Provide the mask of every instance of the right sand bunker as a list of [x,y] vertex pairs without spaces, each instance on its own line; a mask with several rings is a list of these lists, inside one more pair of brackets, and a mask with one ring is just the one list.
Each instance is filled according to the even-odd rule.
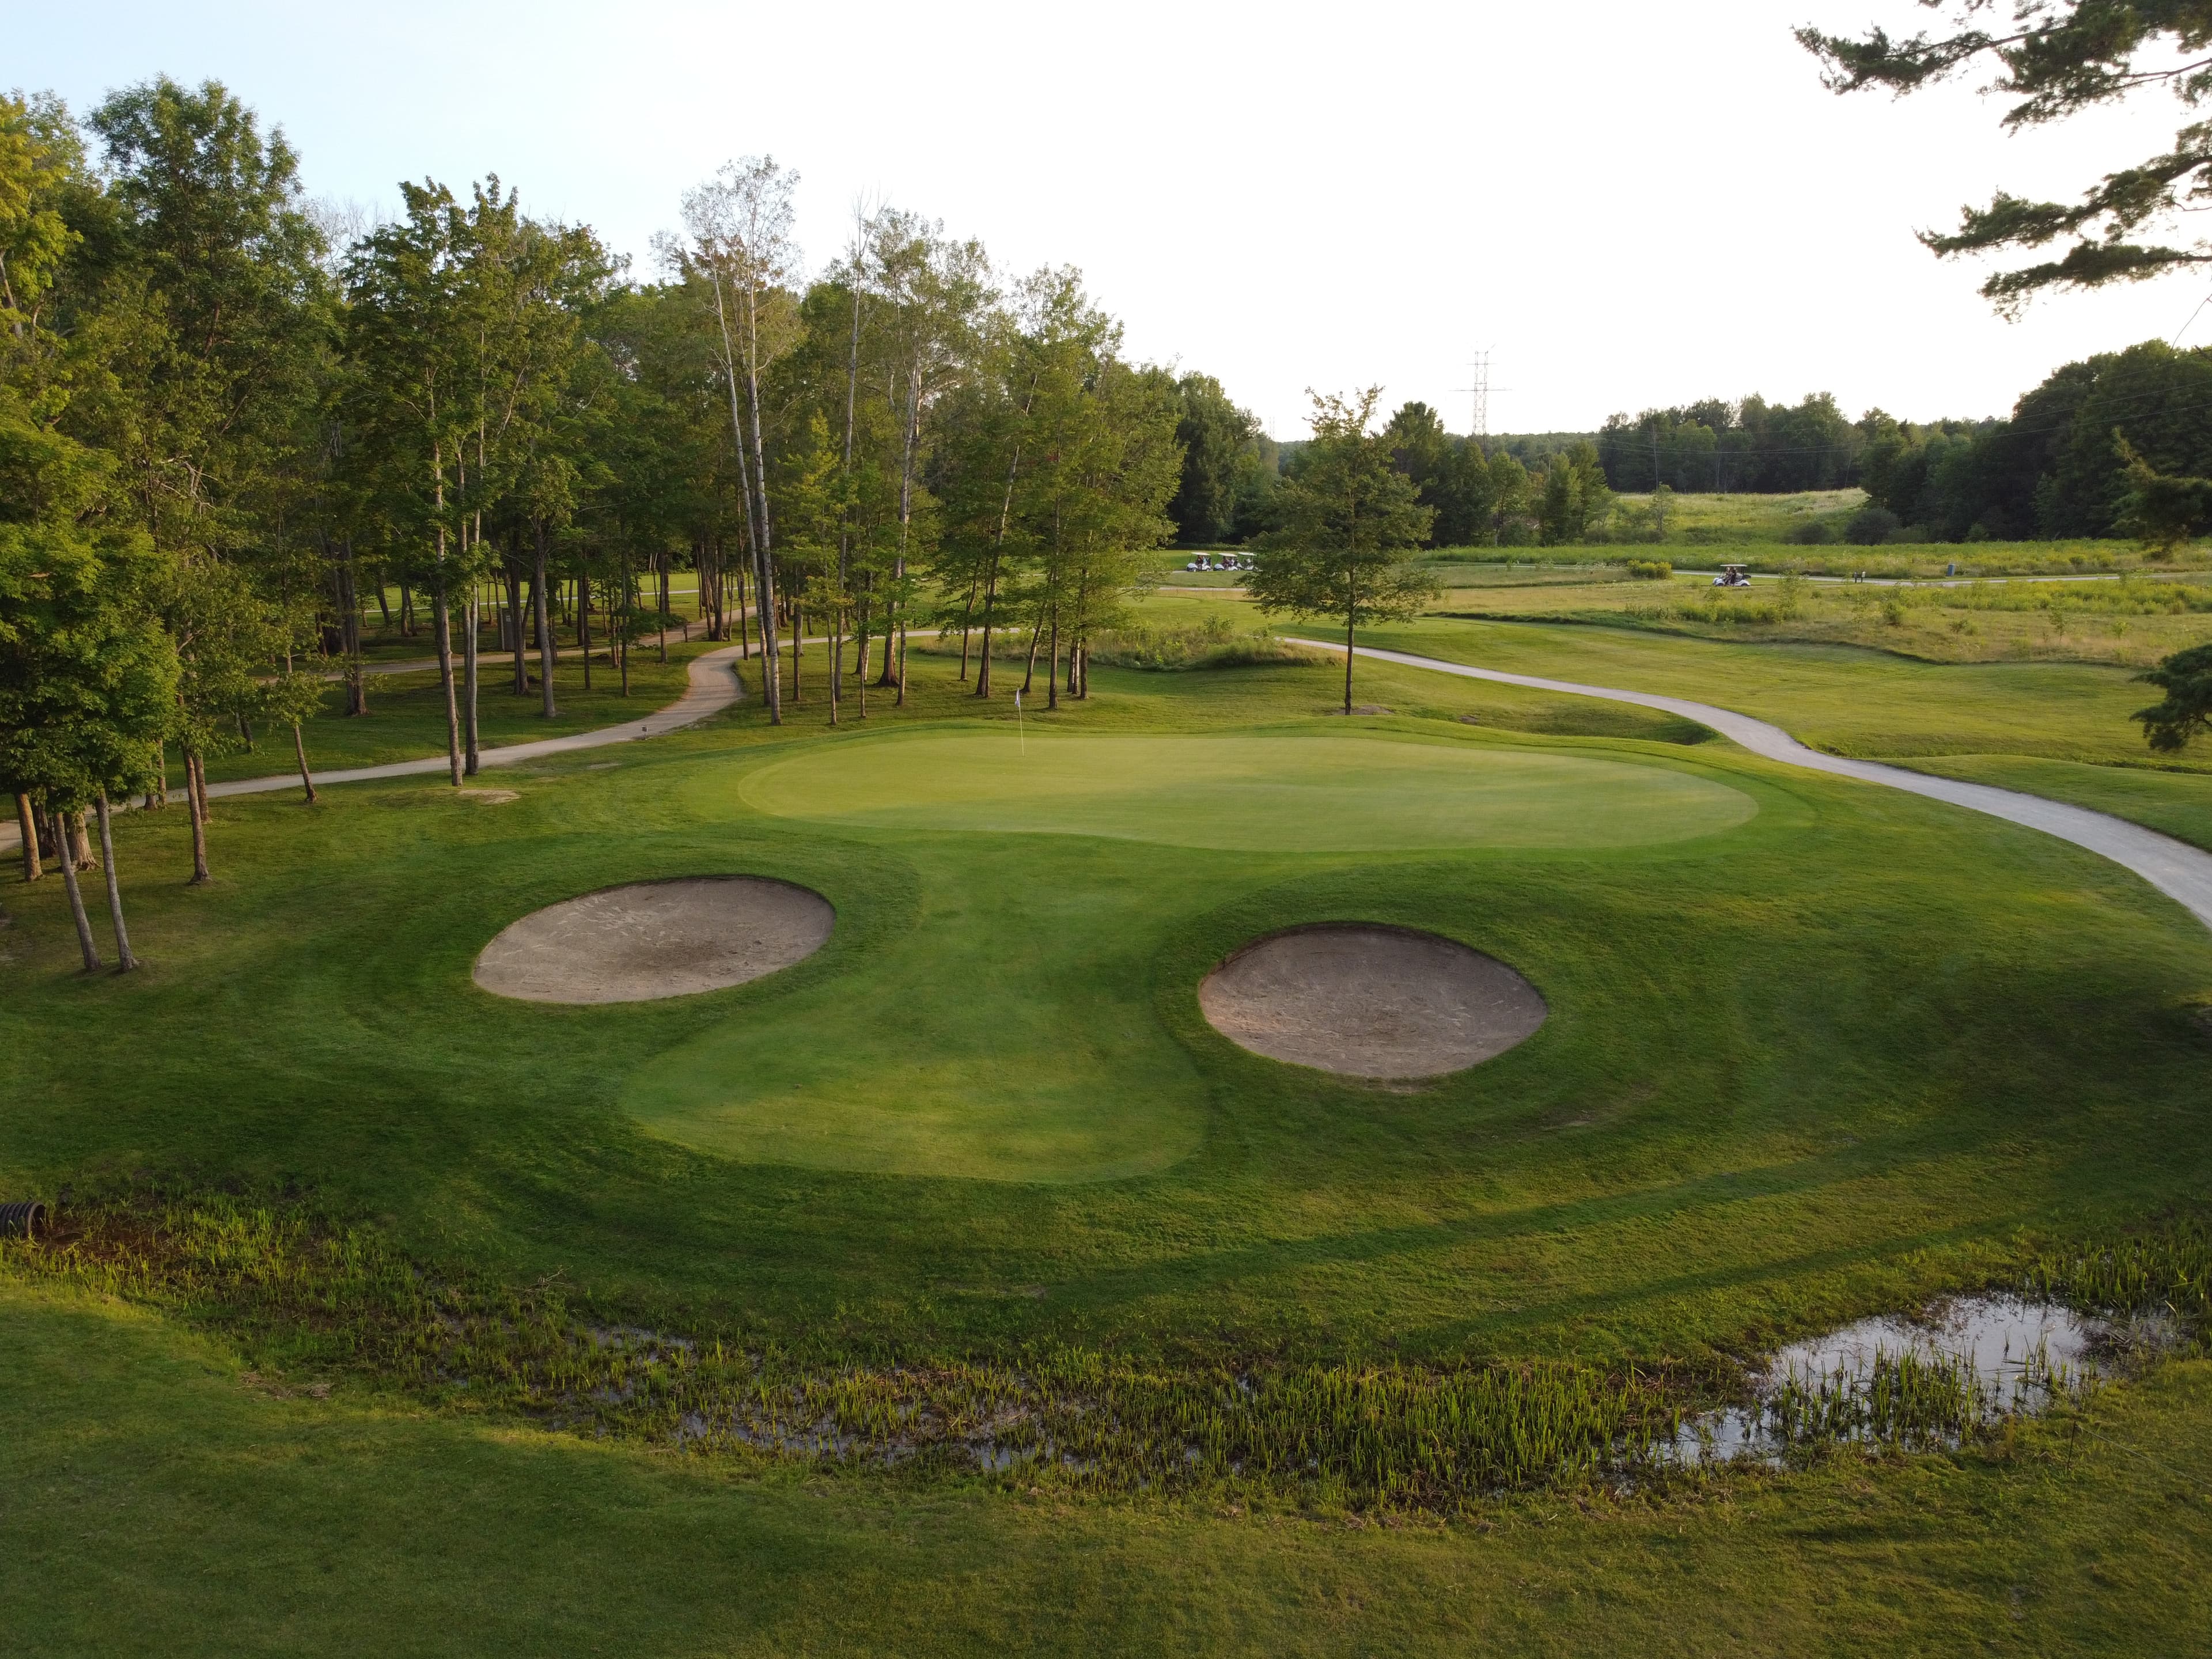
[[1378,1080],[1437,1077],[1485,1061],[1531,1036],[1547,1018],[1547,1006],[1533,985],[1507,965],[1459,943],[1425,933],[1372,924],[1325,924],[1293,929],[1257,939],[1221,964],[1200,986],[1200,1008],[1213,1028],[1246,1049],[1285,1062]]

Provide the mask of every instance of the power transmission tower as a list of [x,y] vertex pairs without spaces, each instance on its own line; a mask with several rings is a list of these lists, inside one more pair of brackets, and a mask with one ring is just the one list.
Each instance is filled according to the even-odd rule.
[[1490,397],[1492,392],[1491,374],[1492,351],[1486,348],[1469,364],[1473,385],[1451,390],[1471,394],[1470,435],[1479,441],[1487,439]]

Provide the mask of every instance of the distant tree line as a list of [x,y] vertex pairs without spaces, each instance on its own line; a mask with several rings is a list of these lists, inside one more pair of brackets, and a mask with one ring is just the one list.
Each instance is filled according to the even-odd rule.
[[[1903,422],[1878,408],[1848,421],[1830,393],[1811,394],[1792,407],[1755,396],[1615,415],[1595,434],[1502,434],[1477,441],[1448,433],[1437,411],[1418,401],[1401,405],[1383,429],[1397,462],[1433,515],[1427,545],[1504,545],[1658,539],[1672,493],[1788,494],[1862,486],[1869,501],[1842,533],[1860,543],[2136,537],[2161,545],[2212,532],[2212,348],[2179,349],[2154,341],[2063,367],[2021,398],[2008,418]],[[1186,544],[1250,540],[1274,525],[1273,492],[1301,466],[1304,443],[1271,444],[1209,378],[1188,375],[1179,383],[1187,461],[1174,513]],[[1836,535],[1825,520],[1804,526],[1808,539]]]
[[2139,521],[2146,480],[2212,475],[2212,348],[2180,349],[2154,341],[2064,366],[2020,399],[2008,419],[1911,424],[1875,411],[1860,425],[1868,432],[1860,477],[1875,508],[1887,515],[1900,538],[1948,541],[2134,536],[2148,529]]

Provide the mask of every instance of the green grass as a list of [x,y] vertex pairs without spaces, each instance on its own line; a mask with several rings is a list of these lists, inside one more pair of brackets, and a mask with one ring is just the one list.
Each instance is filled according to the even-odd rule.
[[[1648,845],[1719,833],[1756,812],[1752,797],[1682,766],[1528,751],[1457,737],[1408,742],[1376,735],[1078,736],[1048,728],[1032,735],[933,731],[809,750],[764,767],[704,768],[684,783],[684,805],[706,817],[740,816],[745,808],[858,833],[854,843],[910,866],[912,921],[895,937],[865,947],[869,978],[857,991],[882,1012],[855,1022],[850,974],[829,968],[782,1009],[777,1041],[763,1046],[752,1008],[656,1058],[624,1091],[624,1103],[657,1133],[754,1162],[1018,1180],[1106,1180],[1165,1169],[1197,1150],[1206,1119],[1206,1079],[1176,1046],[1158,1042],[1144,964],[1169,945],[1187,893],[1243,886],[1297,853]],[[872,1079],[900,1077],[890,1109]]]
[[[1332,664],[1170,675],[1098,669],[1093,701],[1050,714],[966,699],[945,659],[920,659],[908,706],[830,732],[816,704],[774,731],[754,703],[606,761],[561,757],[502,772],[503,805],[405,783],[217,802],[213,885],[188,890],[182,814],[125,814],[116,831],[143,973],[82,979],[57,882],[8,890],[0,1193],[162,1182],[308,1193],[422,1259],[516,1285],[567,1286],[584,1316],[891,1365],[1024,1367],[1070,1343],[1194,1382],[1235,1368],[1563,1361],[1700,1366],[2007,1270],[2024,1234],[2078,1236],[2196,1201],[2212,1177],[2205,1120],[2212,937],[2142,883],[2069,844],[1917,798],[1763,763],[1649,711],[1364,665],[1358,693],[1398,713],[1345,722]],[[2099,1441],[2025,1430],[2021,1448],[1823,1470],[1582,1513],[1560,1499],[1500,1501],[1486,1533],[1224,1518],[1194,1500],[1055,1501],[924,1474],[823,1478],[599,1446],[342,1385],[331,1401],[270,1400],[240,1382],[237,1352],[137,1314],[10,1287],[0,1321],[26,1378],[0,1395],[0,1467],[40,1498],[0,1521],[0,1590],[64,1647],[149,1646],[162,1629],[240,1649],[540,1650],[605,1640],[680,1650],[1011,1646],[1600,1649],[1966,1645],[1983,1620],[2067,1649],[2197,1627],[2204,1470],[2212,1465],[2212,1377],[2185,1365],[2099,1402]],[[2141,693],[2115,671],[2053,664],[1945,668],[1837,647],[1730,647],[1613,630],[1429,621],[1373,640],[1492,665],[1707,697],[1875,753],[2116,754]],[[1204,1024],[1194,987],[1228,951],[1285,925],[1352,918],[1432,929],[1514,963],[1548,999],[1544,1029],[1488,1065],[1406,1093],[1342,1082],[1244,1053]],[[500,928],[544,904],[624,880],[741,870],[803,883],[838,908],[831,943],[786,974],[696,998],[602,1008],[512,1004],[477,990],[469,965]]]
[[[671,641],[666,665],[659,664],[657,648],[639,648],[632,653],[629,696],[622,696],[620,672],[594,655],[592,690],[583,690],[583,664],[574,654],[557,662],[554,679],[558,714],[550,721],[542,717],[532,658],[531,694],[520,697],[513,692],[511,658],[484,657],[480,662],[479,742],[486,748],[571,734],[642,719],[683,695],[689,660],[711,647],[697,629],[690,646]],[[323,691],[321,713],[302,726],[311,766],[319,772],[382,764],[446,752],[446,708],[435,669],[423,672],[373,675],[367,681],[369,713],[362,718],[344,715],[343,689],[333,684]],[[235,747],[206,763],[210,782],[288,772],[295,766],[288,730],[258,729],[253,750]],[[169,756],[171,787],[182,787],[182,758],[173,751]]]
[[732,1474],[721,1465],[408,1408],[345,1384],[325,1400],[247,1370],[231,1351],[144,1312],[0,1284],[0,1336],[12,1357],[11,1386],[0,1393],[0,1583],[10,1646],[40,1654],[383,1654],[1227,1653],[1591,1654],[2179,1653],[2198,1650],[2212,1602],[2200,1565],[2212,1547],[2212,1363],[2171,1365],[2144,1385],[2106,1392],[2076,1424],[2025,1431],[2002,1449],[1738,1481],[1725,1498],[1580,1504],[1540,1498],[1493,1502],[1475,1524],[1394,1528],[1146,1502],[1074,1505],[951,1485]]
[[[1886,760],[2005,752],[2099,763],[2140,762],[2145,756],[2140,728],[2127,717],[2145,703],[2146,691],[2127,670],[2098,665],[2055,662],[1937,664],[1844,645],[1760,644],[1694,640],[1618,629],[1429,618],[1412,624],[1368,629],[1362,642],[1488,668],[1700,700],[1773,721],[1808,744],[1840,754]],[[2191,755],[2185,764],[2212,769],[2212,755]]]
[[[313,809],[276,798],[222,803],[214,831],[216,884],[187,891],[181,815],[126,816],[119,854],[147,970],[125,981],[79,981],[55,883],[9,896],[19,990],[0,1018],[21,1091],[0,1133],[0,1170],[17,1186],[151,1170],[308,1182],[434,1257],[454,1253],[527,1279],[557,1268],[610,1299],[746,1313],[773,1330],[843,1321],[872,1340],[995,1344],[1046,1337],[1173,1346],[1188,1340],[1290,1353],[1697,1355],[1970,1274],[2011,1229],[2059,1218],[2128,1214],[2197,1188],[2212,1152],[2191,1134],[2205,1051],[2185,1005],[2212,987],[2212,941],[2176,908],[2113,866],[2060,842],[1955,810],[1700,746],[1694,767],[1759,811],[1721,833],[1644,846],[1209,849],[1071,835],[860,827],[758,812],[733,785],[741,770],[835,752],[897,803],[911,738],[769,726],[753,706],[607,763],[570,759],[501,774],[520,799],[489,807],[433,785],[345,787]],[[1552,1002],[1545,1030],[1498,1060],[1408,1096],[1352,1086],[1245,1054],[1204,1026],[1194,988],[1228,950],[1280,926],[1347,917],[1430,927],[1515,963]],[[841,917],[830,945],[787,975],[670,1004],[592,1009],[506,1003],[470,982],[474,955],[516,916],[613,882],[704,871],[757,871],[821,890]],[[1348,741],[1328,668],[1255,670],[1236,684],[1100,671],[1098,699],[1026,730]],[[1678,746],[1515,734],[1401,717],[1474,766],[1534,756],[1664,777]],[[738,1157],[685,1146],[640,1121],[688,1067],[692,1103],[722,1086],[749,1098]],[[902,720],[957,720],[962,706],[941,666]],[[85,1044],[86,1022],[131,1032],[129,1044]],[[1128,1159],[1148,1174],[1066,1183]],[[988,1182],[945,1177],[978,1158]],[[951,1109],[973,1077],[975,1118]]]

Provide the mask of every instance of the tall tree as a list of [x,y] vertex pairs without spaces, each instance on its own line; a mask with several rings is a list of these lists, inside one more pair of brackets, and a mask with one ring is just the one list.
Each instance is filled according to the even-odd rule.
[[1281,527],[1262,538],[1246,587],[1263,612],[1341,618],[1346,641],[1344,713],[1352,713],[1356,630],[1364,623],[1410,617],[1441,591],[1432,574],[1416,564],[1414,555],[1431,529],[1431,510],[1419,503],[1413,483],[1395,467],[1388,439],[1371,429],[1381,388],[1370,387],[1350,398],[1313,393],[1312,439],[1281,491]]
[[[2212,10],[2197,0],[2014,0],[2008,28],[1986,27],[1999,9],[1990,0],[1921,0],[1924,8],[1947,11],[1948,30],[1897,40],[1878,27],[1862,37],[1830,35],[1813,27],[1800,28],[1796,38],[1827,65],[1826,85],[1838,94],[1880,87],[1901,96],[1956,75],[1986,59],[1996,70],[1987,92],[2013,100],[2002,124],[2013,132],[2051,123],[2148,90],[2165,89],[2193,110],[2212,94]],[[2183,125],[2169,149],[2109,173],[2071,203],[2033,200],[1999,191],[1986,207],[1966,210],[1955,232],[1921,232],[1919,240],[1941,258],[2067,245],[2062,256],[1991,274],[1980,292],[2008,313],[2044,289],[2130,282],[2212,261],[2212,243],[2141,240],[2169,232],[2212,194],[2212,121]]]
[[713,179],[685,193],[682,210],[689,240],[683,257],[708,277],[714,292],[733,433],[736,436],[762,641],[764,695],[772,723],[782,723],[773,562],[774,535],[767,490],[766,450],[761,393],[764,369],[789,346],[787,289],[799,275],[793,198],[799,177],[765,155],[726,162]]

